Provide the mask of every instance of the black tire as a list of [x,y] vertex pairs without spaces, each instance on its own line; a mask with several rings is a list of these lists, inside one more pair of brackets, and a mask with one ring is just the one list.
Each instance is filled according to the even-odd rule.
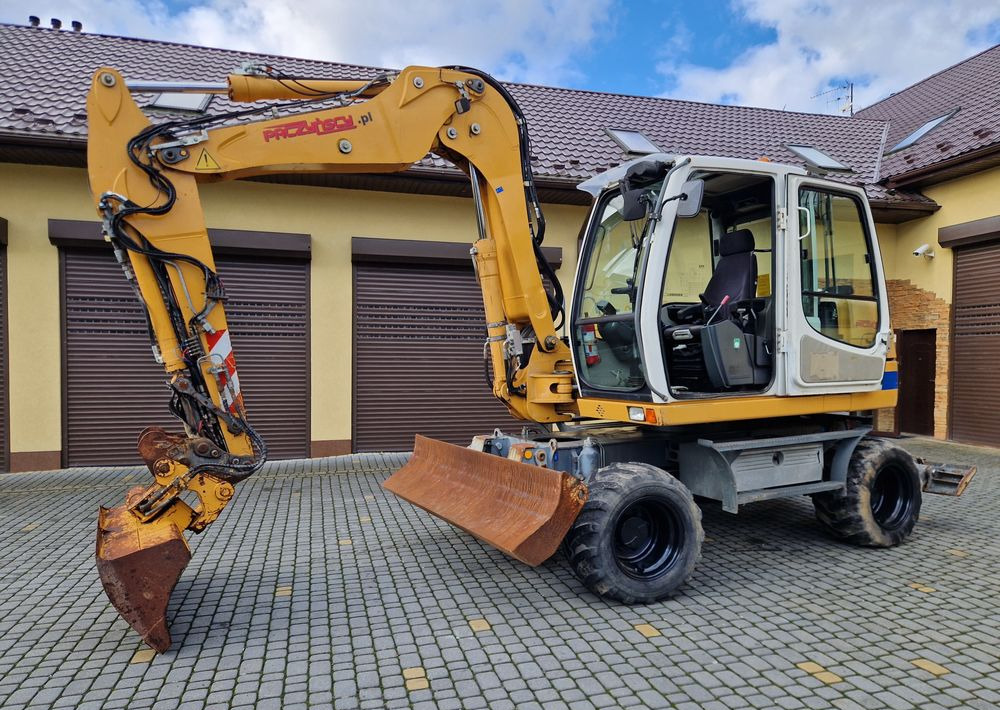
[[638,463],[615,463],[599,470],[589,482],[589,498],[565,539],[565,551],[575,574],[587,588],[600,596],[630,604],[653,602],[670,596],[690,577],[699,558],[704,535],[701,523],[701,513],[690,492],[680,481],[654,466]]
[[812,495],[817,519],[836,537],[856,545],[875,547],[891,547],[902,543],[911,533],[919,517],[922,499],[920,474],[909,453],[882,440],[865,438],[857,446],[849,463],[845,489]]

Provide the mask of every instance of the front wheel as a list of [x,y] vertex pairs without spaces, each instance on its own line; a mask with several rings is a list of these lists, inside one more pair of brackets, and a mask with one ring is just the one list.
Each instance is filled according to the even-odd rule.
[[875,547],[890,547],[900,544],[910,535],[918,519],[922,501],[921,482],[919,472],[911,456],[904,450],[877,439],[864,439],[858,444],[849,463],[845,488],[841,490],[814,494],[813,499],[817,519],[835,536],[853,544]]
[[599,470],[589,482],[589,498],[566,538],[565,549],[574,572],[587,588],[600,596],[628,603],[648,603],[671,596],[690,576],[698,560],[704,535],[701,523],[701,513],[690,492],[680,481],[654,466],[637,463],[616,463]]

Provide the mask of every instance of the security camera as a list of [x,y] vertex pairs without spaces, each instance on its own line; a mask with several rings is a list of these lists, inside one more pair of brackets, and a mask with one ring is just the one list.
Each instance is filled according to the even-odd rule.
[[918,257],[923,256],[926,258],[930,259],[934,258],[935,254],[931,249],[930,245],[925,243],[916,248],[912,253],[914,257]]

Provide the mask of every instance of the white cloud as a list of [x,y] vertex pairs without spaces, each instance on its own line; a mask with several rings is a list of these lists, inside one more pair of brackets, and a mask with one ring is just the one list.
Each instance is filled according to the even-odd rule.
[[[365,0],[361,2],[304,2],[300,0],[196,0],[175,4],[173,9],[158,0],[42,0],[30,6],[46,25],[49,17],[59,17],[67,28],[73,18],[84,22],[85,31],[183,42],[201,45],[349,63],[395,67],[417,64],[438,65],[459,63],[489,70],[502,79],[558,85],[576,77],[575,57],[586,51],[602,26],[609,22],[611,0],[506,0],[500,2],[441,0]],[[0,10],[0,18],[22,24],[28,16],[14,16],[12,7]]]
[[894,0],[733,0],[733,9],[748,21],[773,29],[777,35],[773,43],[751,47],[723,68],[704,67],[675,60],[661,62],[658,68],[670,87],[668,97],[818,112],[835,112],[841,107],[830,103],[831,93],[816,99],[810,98],[850,80],[854,82],[854,106],[859,109],[992,45],[989,28],[995,32],[1000,21],[1000,5],[979,0],[949,0],[930,2]]

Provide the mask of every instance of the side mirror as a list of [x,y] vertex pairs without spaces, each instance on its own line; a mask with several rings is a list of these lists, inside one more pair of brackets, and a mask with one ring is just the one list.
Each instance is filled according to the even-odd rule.
[[700,212],[704,193],[704,183],[703,179],[688,180],[682,186],[681,193],[685,196],[679,199],[677,209],[677,218],[688,218],[697,216]]
[[635,221],[644,218],[647,214],[648,199],[644,196],[649,190],[642,188],[622,190],[623,203],[621,213],[623,221]]
[[621,182],[620,190],[623,197],[622,218],[626,221],[635,221],[645,218],[651,205],[649,186],[664,178],[668,170],[668,164],[662,161],[644,160],[630,166]]

